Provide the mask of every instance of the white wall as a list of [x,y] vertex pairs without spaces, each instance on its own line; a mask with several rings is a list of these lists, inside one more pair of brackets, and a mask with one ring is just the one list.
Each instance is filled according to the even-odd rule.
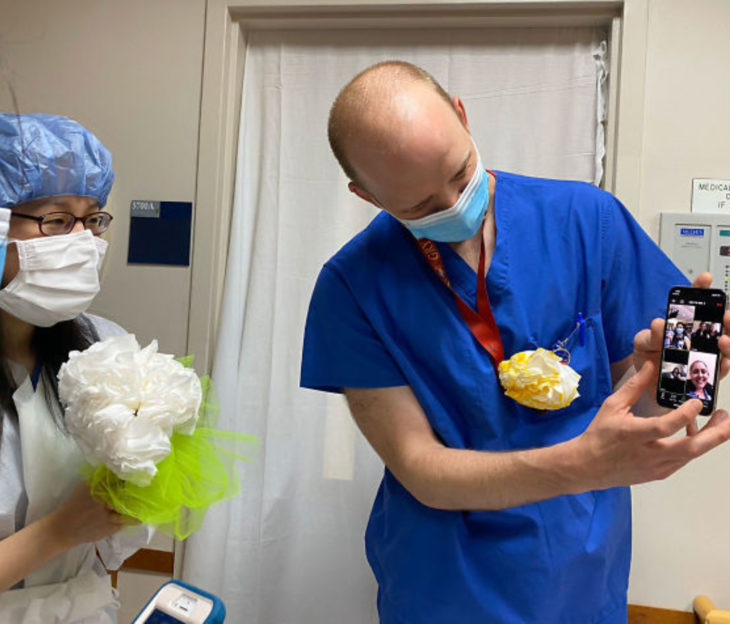
[[[182,355],[186,350],[190,268],[126,265],[130,201],[136,199],[194,201],[205,6],[205,0],[123,0],[65,0],[61,3],[47,0],[0,0],[0,56],[17,95],[21,112],[43,112],[61,114],[76,119],[99,136],[112,153],[117,178],[107,207],[114,215],[102,289],[91,310],[115,320],[144,341],[157,337],[162,350]],[[0,110],[12,111],[9,90],[0,80]]]
[[[692,177],[730,178],[730,125],[727,118],[730,101],[730,1],[724,0],[649,0],[642,142],[640,166],[640,201],[630,207],[641,223],[655,238],[658,234],[660,211],[681,212],[690,210]],[[730,501],[727,485],[730,468],[730,444],[726,444],[665,481],[634,488],[634,552],[629,601],[635,603],[689,610],[693,597],[698,594],[708,594],[718,607],[730,609],[730,533],[727,520],[730,516]],[[730,410],[730,383],[727,379],[719,388],[720,407]]]

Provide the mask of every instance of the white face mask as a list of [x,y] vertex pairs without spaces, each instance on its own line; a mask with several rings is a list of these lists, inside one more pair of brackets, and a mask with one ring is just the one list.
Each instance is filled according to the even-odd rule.
[[94,236],[88,229],[77,233],[20,240],[12,239],[17,248],[19,267],[18,273],[0,293],[0,308],[20,319],[37,326],[48,327],[62,321],[73,319],[88,308],[100,289],[99,272],[107,247],[107,242]]

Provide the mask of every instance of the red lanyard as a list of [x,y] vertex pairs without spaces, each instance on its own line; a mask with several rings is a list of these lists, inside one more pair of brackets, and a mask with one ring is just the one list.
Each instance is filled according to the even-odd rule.
[[498,328],[491,309],[486,288],[485,255],[485,245],[482,237],[478,271],[477,276],[477,311],[473,310],[453,289],[446,273],[441,255],[436,245],[430,239],[418,239],[418,246],[430,266],[445,285],[453,293],[459,312],[476,339],[488,353],[496,370],[500,362],[504,360],[504,350]]

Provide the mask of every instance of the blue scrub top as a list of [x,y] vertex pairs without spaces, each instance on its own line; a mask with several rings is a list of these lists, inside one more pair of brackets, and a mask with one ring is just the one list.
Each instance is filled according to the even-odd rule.
[[[578,399],[564,409],[544,413],[519,405],[504,395],[488,357],[462,320],[451,294],[430,269],[407,230],[384,211],[324,265],[315,287],[306,324],[301,386],[339,393],[346,388],[410,385],[437,436],[450,448],[502,451],[549,446],[582,434],[611,390],[610,364],[631,355],[634,335],[663,313],[669,288],[687,281],[613,196],[588,184],[531,178],[498,172],[495,195],[496,247],[486,279],[490,301],[508,358],[517,351],[549,348],[572,333],[579,313],[586,319],[585,343],[576,331],[566,346],[572,354],[571,365],[581,376]],[[526,622],[555,623],[625,623],[630,551],[630,492],[625,487],[561,497],[500,511],[443,511],[423,506],[386,470],[372,510],[366,536],[367,556],[379,584],[378,606],[382,623]],[[476,274],[448,244],[438,244],[452,285],[465,301],[476,308]]]

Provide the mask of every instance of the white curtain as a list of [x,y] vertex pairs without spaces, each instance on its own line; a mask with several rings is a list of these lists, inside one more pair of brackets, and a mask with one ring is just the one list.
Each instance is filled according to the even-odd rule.
[[535,175],[593,181],[600,179],[602,101],[600,95],[605,59],[604,33],[594,29],[560,29],[411,31],[251,32],[246,56],[233,219],[222,316],[213,373],[222,408],[220,426],[258,435],[262,443],[256,458],[243,468],[243,492],[237,499],[211,510],[203,529],[188,541],[184,562],[184,578],[221,596],[227,604],[230,622],[252,624],[354,624],[376,622],[376,587],[364,555],[364,533],[368,515],[383,466],[356,430],[341,397],[298,388],[303,329],[311,290],[322,263],[373,217],[375,210],[350,194],[328,146],[325,132],[329,107],[340,88],[361,69],[384,59],[405,59],[428,69],[449,92],[463,98],[473,134],[487,167]]

